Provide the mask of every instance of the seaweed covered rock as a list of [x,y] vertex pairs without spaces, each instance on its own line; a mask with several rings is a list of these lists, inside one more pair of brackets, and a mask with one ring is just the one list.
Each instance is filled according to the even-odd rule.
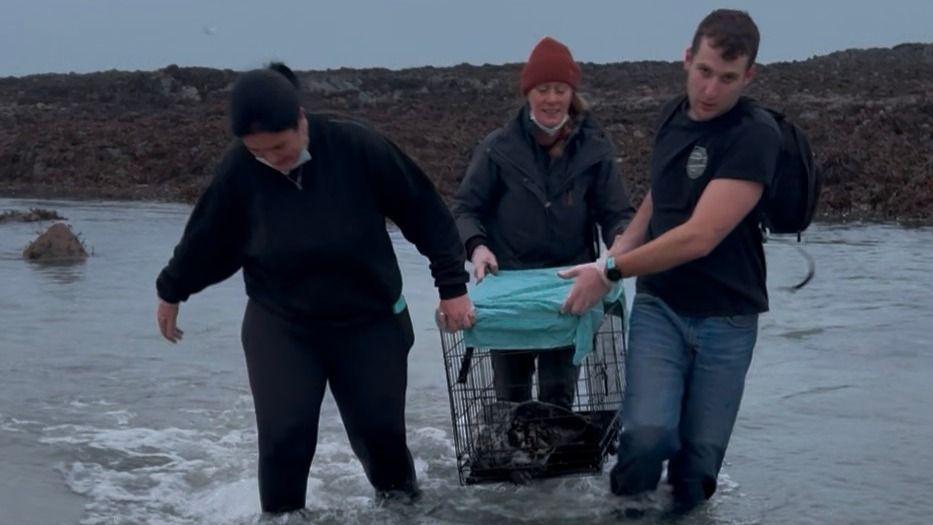
[[[236,71],[170,66],[157,71],[50,74],[0,78],[0,195],[7,197],[50,197],[194,201],[212,179],[215,165],[230,143],[226,103]],[[914,43],[889,48],[846,50],[801,61],[762,64],[747,94],[786,115],[808,133],[818,166],[826,173],[818,212],[822,218],[933,221],[933,43]],[[383,68],[300,71],[302,104],[316,113],[349,114],[376,127],[416,159],[443,195],[451,198],[462,180],[475,145],[491,131],[509,121],[523,101],[517,93],[521,64],[475,66],[465,64],[449,67],[426,67],[392,70]],[[666,101],[683,92],[683,64],[678,61],[641,61],[609,64],[583,63],[583,92],[615,148],[617,162],[633,201],[636,205],[649,188],[649,162],[658,112]]]
[[61,216],[54,210],[38,208],[31,208],[27,211],[11,210],[0,213],[0,224],[8,222],[35,222],[51,220],[61,220],[65,218]]
[[76,234],[74,234],[69,226],[60,222],[52,225],[28,246],[23,250],[23,257],[29,260],[42,261],[83,260],[87,258],[88,254],[83,244]]

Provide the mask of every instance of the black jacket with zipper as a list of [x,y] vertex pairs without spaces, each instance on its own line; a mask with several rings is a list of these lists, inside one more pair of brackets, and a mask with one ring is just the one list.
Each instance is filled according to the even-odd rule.
[[389,315],[403,290],[401,276],[385,220],[391,219],[411,243],[430,260],[431,272],[442,299],[465,295],[468,276],[463,266],[464,253],[451,215],[428,178],[397,146],[372,130],[356,122],[318,115],[308,116],[310,161],[286,176],[258,162],[238,139],[228,149],[210,185],[198,200],[174,254],[157,279],[158,294],[164,301],[179,302],[212,284],[224,280],[242,268],[248,297],[287,319],[353,324]]
[[484,243],[496,256],[500,269],[527,269],[565,266],[595,260],[594,224],[599,224],[605,244],[610,245],[615,236],[624,230],[634,213],[620,174],[614,162],[614,150],[609,139],[590,115],[584,114],[567,139],[563,154],[554,159],[535,140],[526,104],[510,123],[487,136],[476,148],[464,178],[455,196],[453,209],[461,239],[469,251]]

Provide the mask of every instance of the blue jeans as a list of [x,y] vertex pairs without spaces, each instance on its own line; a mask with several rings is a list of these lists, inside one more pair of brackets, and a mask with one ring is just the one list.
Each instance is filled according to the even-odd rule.
[[758,314],[721,317],[695,317],[679,315],[658,298],[643,293],[635,296],[631,315],[628,354],[626,360],[626,388],[622,414],[622,429],[617,463],[611,473],[611,489],[616,494],[635,494],[656,489],[664,460],[668,460],[668,480],[673,487],[675,500],[678,504],[691,507],[710,497],[715,491],[717,478],[736,418],[744,388],[745,377],[757,337]]

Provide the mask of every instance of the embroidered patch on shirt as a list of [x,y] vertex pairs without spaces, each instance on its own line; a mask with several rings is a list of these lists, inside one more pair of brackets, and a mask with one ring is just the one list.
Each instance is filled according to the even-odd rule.
[[703,175],[707,166],[708,160],[708,156],[706,148],[699,146],[695,146],[688,157],[686,168],[687,176],[691,179],[696,179]]

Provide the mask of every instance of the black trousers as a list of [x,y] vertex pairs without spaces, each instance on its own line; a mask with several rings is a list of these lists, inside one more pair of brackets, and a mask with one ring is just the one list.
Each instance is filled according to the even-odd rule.
[[538,400],[571,409],[574,398],[576,384],[579,374],[579,367],[572,364],[574,346],[551,350],[491,350],[491,359],[494,376],[494,386],[497,399],[501,401],[523,402],[531,399],[532,376],[536,368],[535,363],[537,358],[538,380]]
[[404,412],[407,381],[407,357],[414,339],[410,318],[407,310],[366,325],[340,328],[290,322],[250,300],[247,306],[242,327],[242,340],[257,419],[259,454],[259,489],[262,508],[264,512],[283,512],[304,508],[309,471],[316,447],[321,404],[328,383],[337,405],[353,451],[361,462],[369,480],[378,493],[406,492],[415,496],[418,490],[411,454],[407,446]]

